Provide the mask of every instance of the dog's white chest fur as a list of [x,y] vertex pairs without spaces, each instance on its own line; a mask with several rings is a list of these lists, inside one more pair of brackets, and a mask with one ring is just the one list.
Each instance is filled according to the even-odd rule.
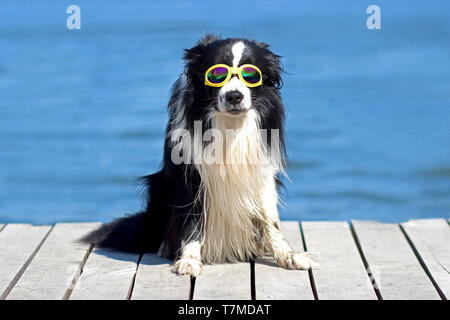
[[263,247],[261,233],[266,223],[270,223],[268,217],[272,215],[270,211],[276,208],[278,200],[274,181],[276,170],[264,158],[268,156],[262,144],[257,119],[251,114],[242,119],[227,118],[226,116],[217,116],[212,120],[213,127],[222,131],[234,126],[239,128],[234,137],[225,143],[223,153],[225,163],[215,164],[209,164],[203,163],[196,166],[201,176],[203,185],[203,199],[205,219],[201,256],[203,261],[207,263],[212,263],[246,261],[260,254]]

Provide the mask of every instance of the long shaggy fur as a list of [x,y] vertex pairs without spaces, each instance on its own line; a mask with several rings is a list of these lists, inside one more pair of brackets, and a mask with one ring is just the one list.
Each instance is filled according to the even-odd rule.
[[[309,268],[310,260],[305,256],[295,254],[284,240],[279,228],[278,195],[279,175],[284,172],[285,160],[283,127],[284,110],[279,91],[281,84],[281,72],[280,57],[272,53],[266,44],[244,39],[221,39],[215,36],[208,35],[192,48],[185,51],[185,69],[173,86],[172,93],[168,106],[169,118],[166,133],[163,164],[161,171],[143,178],[146,189],[146,207],[144,211],[133,216],[122,218],[104,226],[85,237],[84,241],[93,242],[99,246],[134,252],[157,252],[162,256],[175,259],[174,271],[183,274],[199,275],[202,263],[214,263],[247,261],[268,252],[272,254],[280,265],[287,268]],[[204,86],[203,75],[208,68],[218,62],[234,66],[250,63],[259,67],[263,75],[263,86],[248,89],[236,77],[221,88]],[[230,91],[242,91],[244,99],[240,107],[245,109],[241,116],[231,116],[227,111],[228,105],[223,103],[224,97]],[[213,135],[218,132],[226,138],[222,147],[217,149],[214,138],[204,140],[204,136]],[[203,155],[214,154],[219,163],[204,161]],[[226,132],[234,128],[234,134],[228,137]],[[174,161],[173,154],[178,154],[181,161]],[[276,130],[277,136],[271,135],[271,130]],[[267,130],[267,135],[262,134],[261,129]],[[196,121],[201,121],[201,126],[195,125]]]

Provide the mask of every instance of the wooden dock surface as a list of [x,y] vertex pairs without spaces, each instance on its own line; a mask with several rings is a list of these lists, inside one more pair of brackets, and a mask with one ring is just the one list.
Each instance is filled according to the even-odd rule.
[[311,271],[287,270],[278,267],[269,257],[249,263],[205,265],[201,276],[193,281],[187,276],[179,276],[172,273],[170,269],[172,262],[152,254],[132,254],[99,249],[76,241],[84,235],[98,227],[100,223],[59,223],[53,226],[34,226],[26,224],[0,224],[0,299],[52,299],[74,299],[83,300],[114,299],[253,299],[263,300],[270,299],[306,300],[319,299],[355,299],[359,300],[394,299],[425,299],[429,300],[448,299],[450,295],[450,235],[449,222],[445,219],[425,219],[396,224],[369,221],[335,222],[282,222],[283,233],[294,250],[316,253],[320,268]]

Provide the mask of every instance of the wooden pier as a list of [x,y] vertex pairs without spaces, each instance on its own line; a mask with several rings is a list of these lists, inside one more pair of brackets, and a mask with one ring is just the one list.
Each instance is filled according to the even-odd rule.
[[392,299],[448,299],[450,295],[450,235],[449,222],[445,219],[414,220],[400,224],[392,224],[369,221],[335,222],[282,222],[282,228],[286,238],[294,249],[316,253],[320,268],[312,271],[286,270],[275,265],[270,257],[249,263],[205,265],[201,276],[191,281],[190,277],[174,275],[170,269],[171,261],[159,257],[154,254],[132,254],[103,250],[75,241],[100,225],[96,223],[59,223],[53,226],[35,226],[24,224],[0,225],[0,299],[76,299],[80,300],[117,299],[265,299],[311,300],[316,299],[354,299],[361,300]]

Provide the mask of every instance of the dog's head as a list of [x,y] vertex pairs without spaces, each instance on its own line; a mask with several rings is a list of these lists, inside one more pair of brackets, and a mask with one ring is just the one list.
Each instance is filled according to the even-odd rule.
[[[192,48],[185,50],[184,58],[186,62],[185,73],[188,86],[191,90],[192,107],[197,119],[203,118],[213,113],[218,113],[231,117],[238,117],[245,116],[252,108],[260,117],[272,113],[268,109],[278,104],[270,102],[279,98],[278,90],[282,85],[280,58],[269,50],[267,44],[244,39],[224,39],[211,35],[207,35]],[[223,84],[216,86],[205,84],[205,73],[212,67],[219,64],[228,66],[231,77]],[[250,84],[237,71],[242,65],[249,65],[256,66],[259,72],[256,77],[261,77],[261,84]]]

